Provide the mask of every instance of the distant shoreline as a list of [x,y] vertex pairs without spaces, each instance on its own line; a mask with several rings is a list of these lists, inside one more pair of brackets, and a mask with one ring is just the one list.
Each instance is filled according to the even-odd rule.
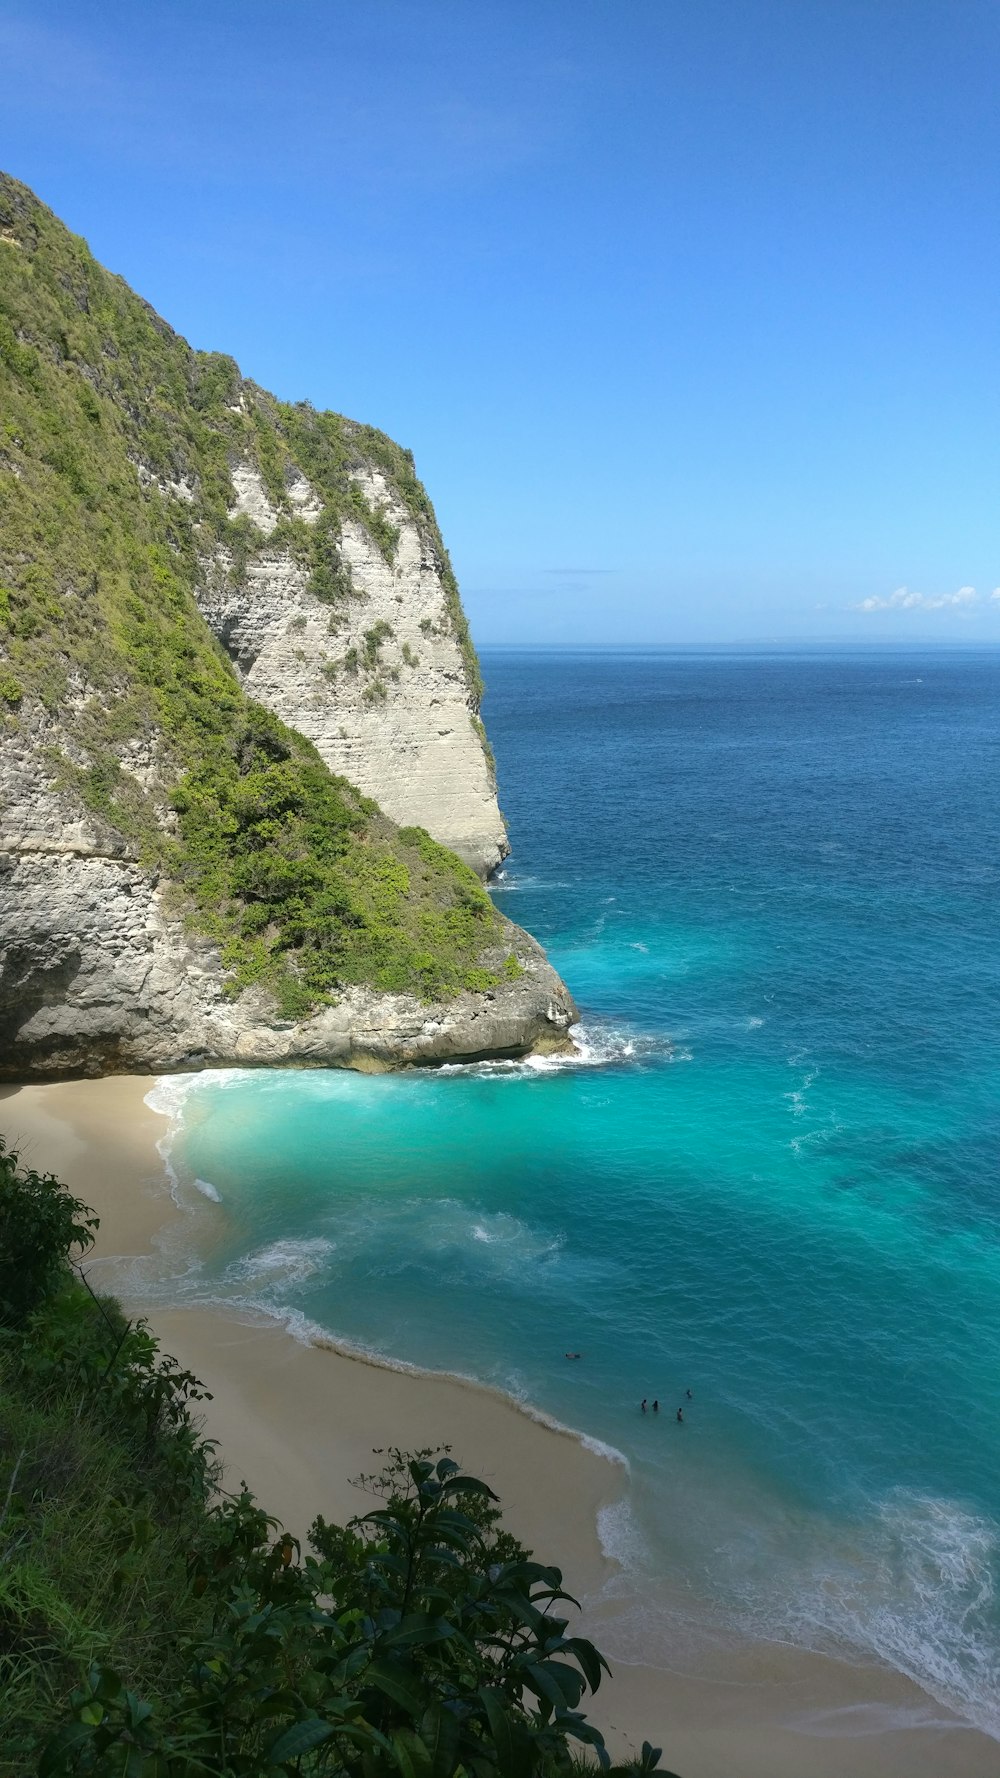
[[[150,1317],[166,1349],[202,1377],[215,1398],[205,1406],[206,1434],[220,1441],[230,1486],[245,1477],[263,1505],[302,1537],[317,1511],[338,1519],[365,1510],[365,1500],[348,1478],[379,1467],[372,1449],[445,1443],[500,1493],[509,1527],[543,1558],[563,1566],[567,1586],[585,1605],[585,1629],[601,1646],[617,1615],[641,1609],[642,1599],[599,1597],[616,1571],[601,1549],[597,1514],[621,1495],[622,1469],[570,1431],[474,1382],[379,1361],[328,1339],[311,1345],[295,1340],[281,1325],[214,1308],[155,1309]],[[848,1736],[851,1778],[991,1778],[1000,1774],[1000,1744],[963,1726],[900,1675],[762,1642],[698,1658],[687,1672],[669,1672],[611,1661],[615,1672],[587,1709],[617,1752],[652,1739],[684,1778],[816,1778],[843,1778]],[[144,1102],[154,1077],[110,1077],[0,1089],[0,1127],[28,1164],[57,1174],[98,1212],[103,1225],[92,1263],[146,1255],[176,1226],[178,1216],[157,1144],[165,1134],[164,1118]]]

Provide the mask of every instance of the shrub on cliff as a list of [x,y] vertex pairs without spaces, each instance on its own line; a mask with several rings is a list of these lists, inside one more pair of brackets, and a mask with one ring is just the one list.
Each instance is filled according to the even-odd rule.
[[51,1176],[20,1168],[18,1153],[10,1151],[0,1135],[0,1326],[17,1328],[63,1279],[69,1254],[75,1249],[82,1252],[92,1243],[96,1219]]
[[[281,1772],[336,1778],[545,1778],[587,1769],[571,1755],[571,1741],[591,1747],[600,1766],[609,1767],[601,1736],[578,1710],[583,1694],[598,1687],[608,1665],[588,1640],[569,1635],[560,1570],[536,1562],[498,1527],[492,1491],[445,1456],[395,1453],[375,1484],[384,1494],[382,1506],[341,1530],[316,1521],[306,1557],[245,1492],[214,1509],[191,1565],[196,1593],[212,1602],[212,1631],[189,1641],[185,1674],[165,1704],[154,1710],[105,1666],[96,1663],[72,1698],[73,1715],[43,1750],[39,1777],[191,1778],[198,1773],[266,1778]],[[660,1772],[657,1752],[647,1746],[631,1772]]]
[[121,1667],[131,1681],[169,1691],[176,1679],[178,1641],[208,1619],[187,1582],[187,1553],[203,1525],[215,1478],[214,1454],[197,1433],[188,1408],[204,1394],[196,1380],[160,1355],[149,1329],[131,1324],[113,1300],[94,1297],[72,1272],[71,1257],[91,1242],[97,1220],[52,1177],[18,1167],[17,1157],[0,1142],[0,1282],[5,1310],[0,1324],[0,1773],[20,1776],[36,1770],[35,1748],[53,1725],[83,1666],[98,1658]]
[[42,1778],[71,1773],[118,1773],[131,1753],[133,1773],[306,1771],[327,1774],[475,1775],[526,1778],[569,1768],[567,1736],[601,1745],[576,1708],[585,1689],[598,1685],[604,1663],[588,1642],[567,1635],[560,1574],[515,1551],[509,1560],[495,1561],[490,1529],[474,1508],[495,1499],[486,1485],[447,1459],[422,1454],[399,1465],[380,1508],[339,1532],[317,1523],[305,1559],[246,1494],[218,1508],[194,1564],[195,1586],[213,1594],[212,1634],[190,1645],[186,1677],[166,1708],[146,1714],[109,1671],[97,1666],[73,1699],[75,1717],[50,1744],[41,1763]]

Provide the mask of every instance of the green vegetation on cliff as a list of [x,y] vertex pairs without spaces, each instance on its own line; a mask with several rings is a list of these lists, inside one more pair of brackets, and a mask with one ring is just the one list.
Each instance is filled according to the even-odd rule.
[[[191,1414],[205,1393],[194,1377],[163,1357],[147,1327],[128,1322],[116,1302],[92,1296],[68,1263],[92,1238],[95,1219],[52,1178],[23,1170],[0,1138],[0,1770],[14,1778],[338,1778],[544,1778],[587,1769],[569,1752],[572,1740],[607,1765],[600,1736],[578,1710],[583,1695],[599,1685],[607,1665],[590,1643],[569,1633],[560,1571],[539,1563],[502,1529],[494,1494],[443,1454],[390,1452],[382,1475],[365,1478],[374,1510],[342,1529],[319,1518],[310,1529],[308,1554],[243,1490],[220,1496],[217,1453],[198,1436]],[[648,1748],[632,1771],[657,1772],[656,1752]]]
[[[234,990],[259,980],[274,992],[285,1015],[299,1017],[347,983],[444,997],[500,979],[483,958],[498,942],[500,922],[474,875],[440,846],[399,833],[368,800],[327,770],[311,745],[250,703],[193,596],[210,562],[243,563],[267,541],[250,519],[231,516],[233,465],[255,465],[280,516],[278,537],[308,564],[313,591],[336,607],[352,594],[337,543],[345,516],[362,523],[390,561],[398,538],[384,511],[368,504],[354,476],[375,464],[415,518],[441,569],[474,700],[478,697],[478,668],[434,516],[407,452],[379,433],[330,413],[282,404],[243,380],[231,358],[194,351],[22,186],[0,174],[0,735],[48,714],[58,726],[49,757],[55,780],[124,840],[131,853],[176,883],[188,919],[223,944]],[[303,472],[324,503],[319,522],[310,528],[297,518],[287,490]]]

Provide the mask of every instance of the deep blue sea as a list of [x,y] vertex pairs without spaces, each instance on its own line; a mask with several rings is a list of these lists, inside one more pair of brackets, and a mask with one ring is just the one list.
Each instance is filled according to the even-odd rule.
[[581,1004],[582,1062],[475,1067],[374,1078],[323,1072],[208,1075],[157,1089],[183,1107],[172,1164],[222,1203],[196,1230],[184,1294],[253,1302],[401,1360],[475,1375],[625,1453],[632,1472],[625,1505],[603,1528],[621,1561],[648,1581],[644,1615],[618,1624],[613,1654],[651,1657],[675,1647],[681,1620],[879,1656],[1000,1735],[1000,921],[1000,654],[499,652],[486,655],[487,715],[514,852],[494,890],[501,908],[540,939]]

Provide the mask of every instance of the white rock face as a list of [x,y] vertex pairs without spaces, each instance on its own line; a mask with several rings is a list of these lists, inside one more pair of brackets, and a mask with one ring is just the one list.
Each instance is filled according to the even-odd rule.
[[[439,564],[414,522],[378,470],[368,470],[355,477],[372,509],[381,509],[400,534],[394,561],[390,566],[362,523],[348,519],[342,527],[341,555],[353,582],[354,596],[333,606],[307,592],[307,574],[288,551],[265,551],[250,562],[238,585],[233,583],[231,561],[223,555],[209,565],[200,602],[206,618],[230,653],[249,693],[314,742],[327,765],[377,801],[398,825],[421,825],[486,877],[508,853],[506,834],[459,643],[455,635]],[[256,470],[233,471],[238,506],[269,536],[278,522]],[[301,516],[315,522],[321,507],[304,476],[288,487],[289,501]]]
[[322,503],[304,475],[293,470],[286,488],[286,496],[294,512],[307,523],[314,524],[319,517],[322,510]]
[[279,516],[271,502],[259,472],[253,464],[243,463],[235,466],[230,473],[236,498],[235,503],[237,512],[251,519],[267,536],[276,528]]
[[144,489],[155,488],[161,493],[189,504],[193,503],[197,495],[197,483],[193,480],[166,479],[156,474],[148,465],[137,459],[132,459],[140,484]]
[[[0,755],[0,853],[70,854],[122,858],[128,856],[126,842],[97,817],[81,810],[79,800],[68,785],[60,786],[50,759],[59,750],[75,765],[74,751],[56,717],[38,705],[26,709],[17,731],[4,733]],[[155,745],[135,739],[121,743],[118,763],[147,790],[154,789],[161,779]],[[86,704],[89,694],[88,687],[70,688],[66,703]],[[165,806],[159,811],[163,827],[170,828],[173,818]],[[0,941],[6,930],[0,923]]]

